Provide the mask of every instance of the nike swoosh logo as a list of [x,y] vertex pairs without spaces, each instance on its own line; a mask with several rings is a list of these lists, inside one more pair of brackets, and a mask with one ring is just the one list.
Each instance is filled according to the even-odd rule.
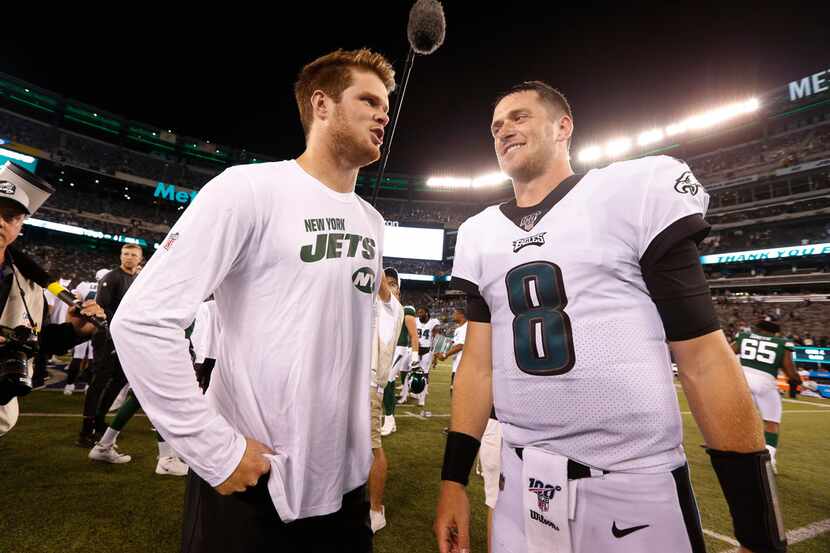
[[639,530],[649,527],[649,525],[643,525],[622,529],[617,528],[615,520],[612,526],[612,534],[617,538],[621,538]]

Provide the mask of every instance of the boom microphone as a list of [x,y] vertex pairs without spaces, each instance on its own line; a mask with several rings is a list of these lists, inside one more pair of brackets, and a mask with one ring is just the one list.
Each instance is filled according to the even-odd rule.
[[411,47],[417,54],[430,55],[442,45],[445,37],[446,23],[442,6],[437,0],[418,0],[411,8],[407,30],[408,39]]
[[397,94],[394,105],[390,114],[391,126],[387,134],[388,138],[384,141],[381,163],[372,191],[371,204],[375,205],[382,180],[384,176],[398,119],[406,89],[416,54],[425,55],[431,54],[442,45],[445,37],[446,25],[443,8],[440,2],[436,0],[417,0],[410,11],[407,29],[407,35],[410,45],[410,49],[405,64],[402,82]]
[[[21,251],[9,247],[6,252],[14,266],[19,270],[22,275],[31,280],[43,288],[48,290],[63,302],[71,306],[81,308],[82,303],[57,280],[36,263],[32,258]],[[107,322],[96,317],[81,316],[100,329],[107,329]]]

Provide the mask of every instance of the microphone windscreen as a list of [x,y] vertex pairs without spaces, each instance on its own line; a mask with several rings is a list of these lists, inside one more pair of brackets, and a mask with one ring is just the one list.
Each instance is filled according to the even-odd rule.
[[431,54],[441,46],[445,38],[446,22],[442,5],[436,0],[417,0],[411,9],[407,29],[407,35],[411,48],[417,53],[423,55]]

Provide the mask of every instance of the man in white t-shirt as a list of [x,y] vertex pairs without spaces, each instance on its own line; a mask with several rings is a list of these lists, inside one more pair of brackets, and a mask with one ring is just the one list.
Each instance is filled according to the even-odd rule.
[[[379,54],[364,50],[331,52],[304,67],[295,84],[295,94],[306,139],[306,151],[295,160],[231,167],[203,186],[126,294],[111,329],[126,375],[149,418],[190,467],[184,516],[183,551],[187,553],[282,551],[370,552],[372,543],[366,487],[371,462],[369,396],[373,305],[378,291],[383,302],[391,297],[382,277],[383,216],[353,192],[359,169],[379,159],[394,75],[391,65]],[[199,304],[213,292],[222,330],[217,362],[204,396],[197,386],[184,330],[194,320]],[[278,339],[299,332],[306,337],[300,342]]]

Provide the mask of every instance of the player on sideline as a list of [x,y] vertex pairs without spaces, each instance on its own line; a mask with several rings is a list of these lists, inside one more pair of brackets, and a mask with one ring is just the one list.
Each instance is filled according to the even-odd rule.
[[[419,358],[418,352],[419,348],[416,327],[416,309],[410,305],[403,306],[404,314],[404,321],[395,350],[393,365],[389,375],[389,380],[384,390],[383,402],[384,412],[384,419],[381,431],[381,436],[386,436],[396,431],[396,424],[394,413],[396,404],[395,393],[395,385],[399,373],[403,383],[408,375],[412,357]],[[396,291],[400,300],[400,279],[398,271],[391,266],[385,269],[386,280],[394,294]]]
[[790,380],[801,380],[793,364],[791,352],[787,348],[793,345],[779,336],[780,326],[772,321],[761,321],[756,324],[755,333],[738,333],[732,349],[739,354],[741,364],[754,401],[763,421],[766,447],[770,454],[773,470],[777,473],[776,457],[782,412],[782,404],[777,385],[777,378],[779,369],[783,371]]
[[703,218],[709,198],[685,164],[665,155],[621,162],[574,176],[568,151],[574,124],[569,105],[560,93],[542,82],[527,82],[510,89],[495,105],[491,128],[499,165],[513,180],[515,199],[471,217],[459,229],[452,276],[455,287],[467,293],[468,332],[454,390],[435,529],[441,553],[469,550],[469,507],[465,485],[493,404],[503,431],[502,465],[503,482],[493,518],[493,552],[647,552],[698,553],[706,550],[682,444],[682,428],[666,340],[675,356],[682,384],[731,511],[736,536],[744,551],[779,552],[787,548],[761,425],[739,364],[718,324],[696,246],[709,229]]
[[452,392],[452,387],[454,383],[455,376],[463,354],[464,341],[466,336],[467,326],[466,311],[462,308],[458,307],[453,310],[452,317],[457,326],[454,331],[451,348],[445,353],[440,353],[436,354],[439,360],[443,361],[450,357],[454,356],[452,366],[450,391]]
[[[72,395],[75,390],[75,382],[79,375],[86,372],[88,365],[93,359],[94,354],[93,351],[92,341],[89,340],[78,345],[73,348],[73,357],[67,370],[67,374],[66,383],[64,387],[64,395]],[[97,289],[97,281],[95,282],[81,282],[73,292],[80,301],[95,300]]]
[[[185,504],[182,550],[186,553],[277,551],[369,552],[373,548],[366,485],[372,460],[369,398],[373,301],[380,288],[382,302],[391,297],[382,277],[383,216],[353,192],[359,169],[379,159],[394,74],[391,64],[379,54],[366,50],[332,52],[303,67],[294,86],[307,148],[296,160],[231,167],[208,183],[182,215],[128,293],[111,329],[131,385],[153,423],[190,467]],[[222,333],[218,355],[206,394],[197,387],[184,330],[194,319],[199,304],[213,292]],[[309,336],[299,348],[296,342],[274,339],[300,330]]]
[[[417,397],[419,407],[425,406],[429,383],[429,373],[433,361],[434,353],[432,349],[434,339],[438,332],[440,325],[440,320],[431,317],[429,310],[426,306],[418,306],[416,313],[417,317],[416,322],[416,331],[418,336],[419,346],[419,357],[411,356],[410,371],[421,369],[420,370],[426,378],[426,384],[423,391],[418,394],[412,394]],[[409,395],[409,380],[404,385],[399,403],[405,403]]]

